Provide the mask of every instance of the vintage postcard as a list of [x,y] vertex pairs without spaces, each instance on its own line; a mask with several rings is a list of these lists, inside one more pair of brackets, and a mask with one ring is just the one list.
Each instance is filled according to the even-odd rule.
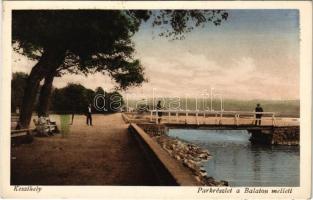
[[312,1],[213,1],[169,1],[163,2],[137,1],[3,1],[2,22],[1,104],[1,185],[1,196],[5,198],[89,198],[96,197],[113,199],[309,199],[311,195],[312,30]]

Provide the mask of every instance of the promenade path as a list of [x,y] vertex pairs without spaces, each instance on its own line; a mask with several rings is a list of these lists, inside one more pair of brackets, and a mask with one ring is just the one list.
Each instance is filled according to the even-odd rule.
[[35,138],[34,142],[30,144],[23,144],[12,148],[11,155],[11,184],[18,185],[118,185],[156,185],[157,182],[135,140],[127,130],[127,126],[122,119],[120,114],[113,114],[111,115],[93,115],[93,127],[86,125],[85,116],[75,116],[74,120],[74,124],[70,126],[70,132],[64,137],[60,134],[50,137]]

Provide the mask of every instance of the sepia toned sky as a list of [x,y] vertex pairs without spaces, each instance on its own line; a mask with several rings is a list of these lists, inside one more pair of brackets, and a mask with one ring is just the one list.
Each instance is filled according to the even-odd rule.
[[[153,87],[156,96],[178,97],[191,96],[200,96],[206,90],[210,92],[210,88],[214,87],[214,93],[221,94],[224,98],[247,99],[299,99],[299,18],[297,10],[229,10],[229,19],[217,27],[209,23],[203,28],[199,28],[187,34],[184,40],[169,41],[168,39],[159,37],[156,29],[152,29],[150,22],[143,24],[133,39],[136,47],[136,58],[140,59],[145,71],[148,82],[143,84],[142,87],[129,89],[127,93],[136,97],[152,96]],[[55,78],[54,87],[62,87],[71,82],[80,83],[86,87],[93,89],[100,86],[107,90],[114,88],[115,83],[101,74],[87,76],[79,75],[66,75],[60,78]],[[21,71],[28,72],[35,63],[13,52],[13,61],[12,65],[13,71]]]

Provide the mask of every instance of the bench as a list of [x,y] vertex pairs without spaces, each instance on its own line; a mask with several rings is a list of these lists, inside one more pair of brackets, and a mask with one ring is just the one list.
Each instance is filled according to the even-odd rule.
[[33,129],[20,129],[16,130],[11,130],[11,138],[22,136],[28,135],[33,133],[32,132],[35,130]]
[[34,123],[36,127],[37,134],[40,136],[49,136],[54,134],[55,133],[59,133],[58,126],[57,128],[56,122],[51,121],[48,117],[39,117],[38,120],[34,119],[33,120]]
[[14,145],[22,143],[31,143],[33,140],[33,131],[36,129],[20,129],[16,130],[11,130],[11,137],[12,145]]

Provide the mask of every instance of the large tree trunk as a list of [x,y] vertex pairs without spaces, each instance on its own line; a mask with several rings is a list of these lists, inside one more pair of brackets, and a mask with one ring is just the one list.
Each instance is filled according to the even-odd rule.
[[52,92],[53,81],[55,76],[55,70],[52,71],[54,72],[49,73],[45,78],[44,84],[41,89],[39,99],[38,115],[41,116],[47,116],[50,104],[50,100]]
[[20,116],[19,121],[18,128],[28,128],[31,118],[36,98],[40,83],[40,81],[52,71],[52,69],[56,69],[58,67],[63,63],[65,55],[65,51],[61,50],[57,48],[52,48],[54,49],[46,49],[40,59],[38,63],[33,67],[29,76],[27,82],[24,94],[23,101],[21,108]]

